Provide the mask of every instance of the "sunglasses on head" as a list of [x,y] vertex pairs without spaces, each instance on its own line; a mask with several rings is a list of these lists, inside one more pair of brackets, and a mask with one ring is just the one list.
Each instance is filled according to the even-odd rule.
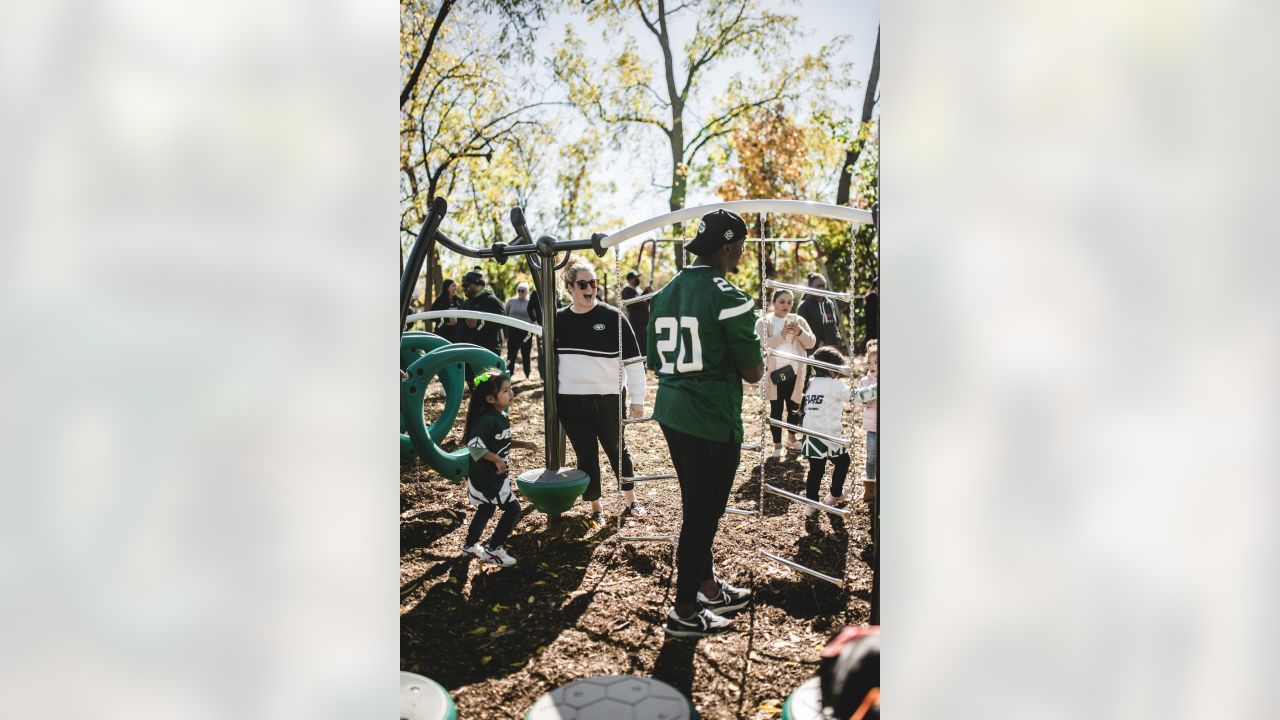
[[585,290],[588,288],[596,289],[598,285],[596,279],[591,279],[589,280],[576,280],[575,283],[579,290]]

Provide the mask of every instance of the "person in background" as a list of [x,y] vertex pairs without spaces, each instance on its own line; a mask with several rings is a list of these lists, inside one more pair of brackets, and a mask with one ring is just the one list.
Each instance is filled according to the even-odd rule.
[[[796,313],[804,319],[815,336],[817,341],[808,351],[810,355],[817,347],[827,346],[839,347],[838,327],[839,317],[833,300],[813,294],[805,294]],[[808,287],[822,291],[827,288],[825,280],[819,273],[811,273],[808,277]]]
[[[503,304],[487,286],[484,274],[477,270],[471,270],[462,279],[463,290],[468,299],[461,305],[461,309],[503,315],[505,311]],[[481,320],[465,319],[455,341],[478,345],[500,355],[501,349],[501,325]]]
[[[458,287],[454,280],[445,278],[437,296],[430,306],[430,311],[440,311],[460,309],[463,301],[458,297]],[[451,342],[455,341],[458,324],[457,319],[430,320],[429,331]]]
[[[835,372],[821,367],[814,367],[813,376],[804,397],[804,414],[802,428],[841,438],[844,434],[842,423],[844,410],[851,396],[849,387]],[[802,453],[809,465],[806,481],[806,498],[817,502],[828,459],[834,467],[830,493],[822,500],[823,504],[834,506],[844,502],[843,488],[852,461],[846,448],[807,434],[803,440]],[[832,347],[823,347],[814,352],[812,359],[839,366],[845,365],[845,358]],[[818,509],[812,506],[805,506],[803,512],[806,518],[812,518]]]
[[[508,366],[514,379],[517,355],[522,356],[522,364],[525,380],[529,379],[531,370],[530,355],[532,340],[528,331],[512,327],[506,327],[507,340]],[[505,307],[506,314],[510,317],[531,323],[529,289],[527,284],[520,282],[516,288],[516,296],[508,300]]]
[[[630,400],[629,417],[643,417],[643,401],[646,391],[646,376],[639,362],[619,368],[622,361],[642,357],[632,329],[619,310],[598,301],[599,284],[591,263],[575,255],[569,259],[561,275],[573,303],[558,310],[556,316],[555,350],[558,361],[558,385],[556,401],[561,423],[577,457],[578,467],[591,478],[582,498],[592,505],[591,523],[599,530],[605,527],[601,495],[599,452],[603,449],[616,475],[620,478],[634,476],[633,460],[619,433],[619,375],[623,377]],[[624,511],[640,517],[647,513],[645,509],[634,497],[634,482],[625,479],[621,483],[625,504]]]
[[[646,348],[646,335],[649,312],[649,302],[645,301],[625,306],[626,313],[635,333],[640,348]],[[635,271],[629,271],[626,276],[627,283],[622,291],[621,298],[625,301],[652,292],[651,287],[640,290],[640,275]]]
[[[816,343],[815,337],[804,318],[791,312],[793,298],[790,290],[777,290],[772,297],[773,312],[756,323],[755,331],[767,348],[797,356],[804,356]],[[800,410],[808,365],[769,354],[766,358],[766,372],[770,417],[782,422],[784,407],[787,412],[786,423],[800,425]],[[773,458],[780,459],[786,455],[782,443],[782,428],[770,425],[774,448]],[[794,450],[801,450],[794,431],[789,431],[789,443]]]

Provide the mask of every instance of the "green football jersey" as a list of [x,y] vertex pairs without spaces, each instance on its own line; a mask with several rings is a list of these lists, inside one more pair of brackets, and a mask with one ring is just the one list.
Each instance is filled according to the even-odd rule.
[[741,443],[743,436],[741,411],[743,392],[739,370],[762,365],[761,343],[754,329],[756,303],[716,270],[705,266],[692,266],[684,269],[652,298],[646,343],[646,364],[657,373],[659,383],[653,416],[659,423],[694,436],[724,443]]

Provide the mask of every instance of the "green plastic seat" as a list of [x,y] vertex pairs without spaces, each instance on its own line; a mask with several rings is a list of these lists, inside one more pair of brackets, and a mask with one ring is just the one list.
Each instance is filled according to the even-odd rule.
[[[430,351],[410,363],[405,370],[409,377],[401,380],[401,416],[415,453],[430,467],[444,477],[457,482],[463,481],[469,473],[470,455],[466,448],[449,453],[441,449],[425,422],[423,404],[426,389],[436,375],[459,363],[466,363],[478,368],[497,367],[506,372],[505,362],[490,350],[474,345],[453,343]],[[438,435],[442,439],[452,425],[453,417],[448,418],[449,423],[442,423],[443,416],[432,423],[432,428],[444,428]],[[461,405],[461,392],[456,402]]]
[[824,715],[822,705],[820,678],[814,677],[799,686],[785,701],[781,713],[782,720],[824,720]]
[[540,468],[522,473],[517,479],[517,486],[522,494],[537,509],[548,514],[558,514],[569,510],[588,486],[589,478],[584,471],[574,468],[561,468],[558,472]]
[[456,720],[456,706],[447,691],[440,685],[434,681],[421,675],[405,672],[400,672],[400,708],[399,717],[403,720]]
[[555,689],[541,696],[526,714],[525,720],[563,720],[569,718],[576,720],[699,720],[699,715],[689,700],[673,687],[655,679],[630,675],[609,675],[579,679]]

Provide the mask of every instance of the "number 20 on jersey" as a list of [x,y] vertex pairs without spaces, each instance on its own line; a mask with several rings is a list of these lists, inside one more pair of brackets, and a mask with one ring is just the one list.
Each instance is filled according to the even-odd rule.
[[689,316],[655,318],[654,328],[658,336],[656,348],[663,362],[657,373],[662,374],[697,372],[703,369],[702,349],[698,331],[699,326],[697,317]]

